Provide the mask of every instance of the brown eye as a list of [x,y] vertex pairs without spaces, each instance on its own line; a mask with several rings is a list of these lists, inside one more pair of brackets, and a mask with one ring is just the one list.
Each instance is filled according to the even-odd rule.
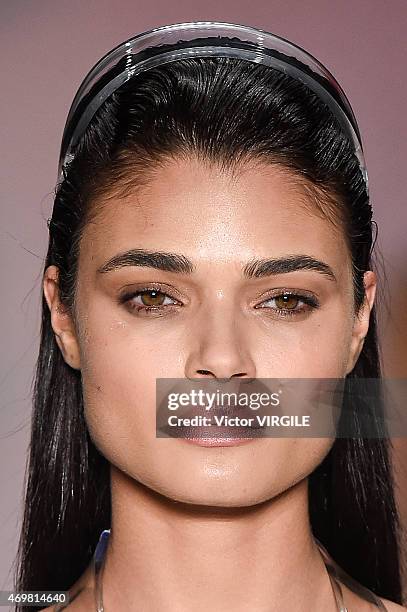
[[283,309],[294,310],[300,301],[297,296],[293,295],[285,294],[280,295],[274,298],[276,306],[279,308]]
[[166,295],[159,291],[153,290],[149,290],[139,294],[143,305],[148,306],[159,306],[163,305]]
[[119,299],[120,303],[126,305],[126,308],[138,314],[159,314],[172,307],[176,307],[177,300],[165,292],[158,289],[145,287],[135,292],[132,292],[124,295]]
[[301,315],[314,309],[319,308],[319,301],[313,296],[287,292],[283,292],[268,299],[255,307],[258,308],[262,308],[269,312],[273,312],[280,317],[293,317]]

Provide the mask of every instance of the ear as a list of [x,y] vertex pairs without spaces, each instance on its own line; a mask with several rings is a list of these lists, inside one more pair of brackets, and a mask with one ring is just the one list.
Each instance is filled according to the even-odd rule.
[[72,317],[65,306],[60,301],[58,280],[59,268],[53,265],[47,268],[44,274],[43,283],[43,287],[44,295],[51,313],[51,324],[55,334],[55,338],[66,363],[75,369],[80,369],[80,357],[79,346]]
[[352,335],[349,352],[349,356],[345,374],[349,374],[353,369],[357,361],[362,350],[365,338],[368,332],[370,316],[371,311],[373,307],[377,286],[376,275],[373,271],[368,271],[364,273],[364,278],[365,296],[364,301],[355,317],[352,331]]

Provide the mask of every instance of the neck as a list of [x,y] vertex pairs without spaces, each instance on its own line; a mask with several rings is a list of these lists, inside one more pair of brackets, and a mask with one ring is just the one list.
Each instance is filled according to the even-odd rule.
[[112,524],[103,577],[103,597],[105,609],[122,611],[168,609],[168,602],[172,602],[177,611],[197,609],[197,601],[201,610],[269,612],[275,610],[311,609],[317,612],[336,611],[332,590],[323,560],[313,538],[309,522],[307,480],[303,480],[279,496],[260,504],[243,508],[228,508],[187,504],[167,498],[138,483],[113,467],[111,483],[112,495]]

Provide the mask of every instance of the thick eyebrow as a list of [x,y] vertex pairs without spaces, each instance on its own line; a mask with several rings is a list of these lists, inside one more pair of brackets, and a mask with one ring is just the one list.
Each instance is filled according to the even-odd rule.
[[[97,270],[98,273],[105,273],[128,266],[136,266],[149,267],[165,271],[183,274],[192,274],[196,269],[193,263],[185,255],[158,251],[150,251],[142,249],[133,249],[121,254],[116,255],[110,259]],[[297,254],[273,259],[253,259],[242,267],[242,272],[245,278],[259,278],[301,270],[310,270],[318,272],[326,276],[331,280],[336,281],[335,275],[331,267],[327,264],[310,256],[301,254]]]
[[259,278],[267,276],[288,273],[300,270],[308,270],[315,271],[326,276],[331,280],[336,281],[336,277],[331,267],[326,263],[307,255],[302,254],[285,256],[281,258],[254,260],[245,265],[243,269],[243,273],[246,278]]
[[96,270],[99,273],[103,273],[129,266],[138,266],[149,267],[165,271],[174,272],[182,274],[191,274],[195,269],[191,261],[183,255],[173,253],[169,253],[157,251],[149,251],[142,249],[133,249],[126,252],[114,256],[104,264]]

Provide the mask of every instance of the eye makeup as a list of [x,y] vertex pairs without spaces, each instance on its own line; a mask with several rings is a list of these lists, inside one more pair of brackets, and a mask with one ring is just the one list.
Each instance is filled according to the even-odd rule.
[[[155,282],[154,284],[148,284],[136,290],[126,292],[121,295],[118,302],[130,312],[136,315],[164,314],[183,307],[182,302],[171,293],[167,287]],[[272,292],[261,302],[253,307],[256,309],[265,309],[273,311],[273,315],[280,317],[295,317],[320,307],[319,301],[310,293],[301,291],[286,289],[277,289]],[[274,307],[266,306],[270,302],[274,303]]]

